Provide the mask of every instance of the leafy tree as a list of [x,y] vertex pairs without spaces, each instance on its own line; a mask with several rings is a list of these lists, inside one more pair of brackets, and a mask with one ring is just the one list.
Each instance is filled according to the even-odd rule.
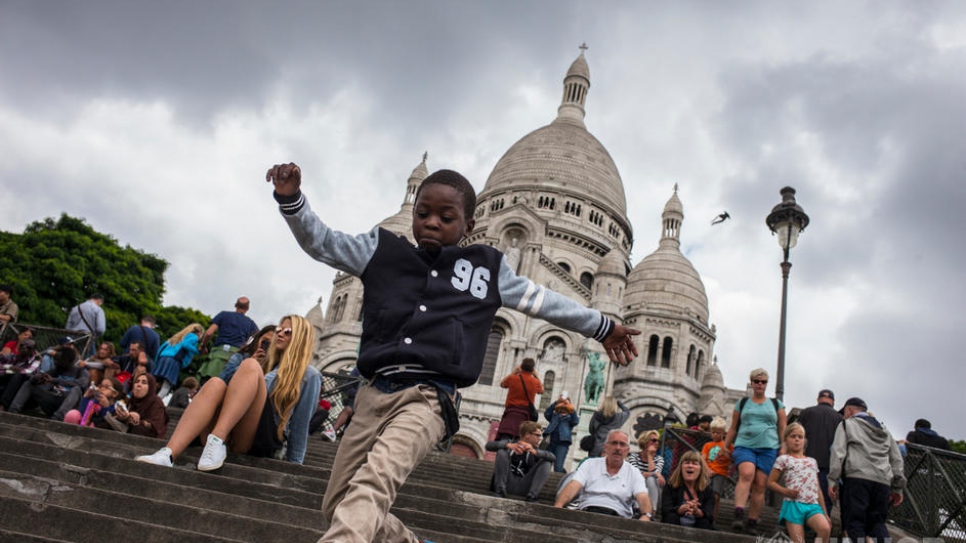
[[63,328],[70,309],[98,292],[105,296],[104,308],[107,323],[106,340],[117,341],[129,326],[138,322],[142,315],[148,313],[156,317],[162,335],[171,335],[193,321],[208,326],[210,318],[196,309],[171,306],[163,308],[161,301],[164,291],[164,273],[170,264],[159,257],[128,246],[123,247],[111,236],[97,232],[82,219],[62,214],[57,220],[49,218],[29,224],[22,235],[0,231],[0,282],[12,284],[15,298],[20,308],[19,322]]
[[966,454],[966,440],[950,440],[950,444],[953,451],[962,454]]

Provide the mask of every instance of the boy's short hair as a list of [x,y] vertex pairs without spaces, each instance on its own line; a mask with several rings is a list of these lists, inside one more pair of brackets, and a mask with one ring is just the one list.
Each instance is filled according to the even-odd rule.
[[157,324],[156,320],[154,316],[149,314],[145,314],[142,318],[141,320],[150,323],[153,327]]
[[519,431],[519,435],[521,438],[525,435],[533,433],[540,430],[540,426],[537,422],[531,421],[524,421],[520,426]]
[[426,177],[421,183],[417,189],[415,196],[417,200],[424,186],[432,184],[440,184],[452,187],[460,194],[463,200],[464,208],[464,219],[468,220],[473,218],[476,205],[476,193],[470,182],[461,174],[453,170],[443,169],[435,172]]
[[11,285],[7,284],[0,284],[0,291],[7,293],[10,296],[14,295],[13,294],[13,288]]
[[710,424],[710,430],[719,430],[726,431],[728,426],[725,419],[719,416],[713,418]]

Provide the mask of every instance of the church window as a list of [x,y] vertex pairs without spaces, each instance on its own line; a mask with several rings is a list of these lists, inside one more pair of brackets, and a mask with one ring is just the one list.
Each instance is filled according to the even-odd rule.
[[342,294],[344,295],[337,296],[332,306],[332,310],[330,314],[330,322],[334,323],[342,321],[347,299],[347,294]]
[[704,350],[699,351],[695,371],[695,379],[701,379],[701,372],[705,363],[705,359]]
[[566,349],[566,345],[563,340],[557,337],[551,337],[545,341],[542,354],[540,355],[541,361],[555,362],[559,362],[563,361],[564,353]]
[[663,344],[661,366],[664,368],[670,368],[672,351],[673,345],[673,339],[669,336],[664,338]]
[[542,393],[539,407],[539,411],[542,412],[546,410],[554,400],[553,391],[555,380],[555,372],[551,371],[547,371],[544,376],[542,384],[543,384],[544,392]]
[[480,376],[478,383],[485,385],[492,385],[494,380],[494,376],[502,342],[504,337],[503,331],[499,328],[494,327],[490,332],[488,338]]
[[563,262],[558,262],[557,265],[562,269],[568,273],[572,272],[570,267],[567,263]]
[[657,354],[660,338],[656,335],[651,335],[648,346],[647,366],[655,366],[656,364]]
[[593,288],[594,279],[593,275],[587,272],[583,272],[580,276],[580,282],[583,286],[589,290]]
[[692,368],[694,363],[695,353],[695,348],[692,344],[689,349],[686,365],[686,374],[691,376]]

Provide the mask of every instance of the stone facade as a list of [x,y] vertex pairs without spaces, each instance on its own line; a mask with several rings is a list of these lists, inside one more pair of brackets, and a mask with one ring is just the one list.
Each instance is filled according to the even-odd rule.
[[[632,434],[639,419],[659,420],[672,413],[681,420],[691,412],[729,416],[732,403],[745,392],[727,390],[713,354],[716,330],[709,322],[708,301],[701,278],[679,248],[684,213],[676,187],[663,212],[659,248],[632,268],[629,259],[634,238],[627,212],[623,181],[608,151],[584,126],[585,106],[590,86],[589,68],[582,52],[565,75],[563,95],[555,120],[521,138],[499,159],[478,198],[475,230],[465,243],[484,243],[501,249],[518,273],[644,332],[636,341],[642,357],[626,368],[605,367],[605,392],[623,401],[633,412],[626,429]],[[514,311],[502,309],[497,312],[479,383],[463,391],[461,430],[454,443],[462,453],[480,457],[502,414],[505,391],[498,382],[526,357],[537,359],[537,370],[547,390],[539,400],[541,410],[565,390],[582,412],[581,432],[597,405],[586,400],[584,382],[593,353],[606,360],[601,344]],[[315,307],[312,313],[319,337],[314,364],[325,371],[334,371],[353,365],[361,331],[362,284],[358,279],[341,273],[335,278],[324,320]],[[428,174],[425,155],[409,177],[400,211],[379,225],[411,239],[411,217],[416,188]],[[570,455],[583,455],[574,444]]]

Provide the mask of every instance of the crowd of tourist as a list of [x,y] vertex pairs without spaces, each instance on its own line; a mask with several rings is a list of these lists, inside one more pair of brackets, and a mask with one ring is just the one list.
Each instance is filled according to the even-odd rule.
[[[2,284],[4,323],[17,327],[17,336],[4,344],[0,357],[0,409],[14,413],[39,412],[53,420],[162,439],[168,436],[169,407],[183,409],[179,423],[165,446],[154,454],[138,457],[139,461],[169,466],[191,443],[205,444],[197,469],[204,471],[220,468],[229,450],[257,456],[276,457],[300,464],[304,460],[310,421],[316,414],[322,388],[320,372],[310,364],[315,335],[313,326],[301,316],[285,315],[278,324],[259,329],[245,314],[251,305],[247,297],[238,299],[234,311],[219,313],[207,331],[200,323],[190,323],[163,342],[155,329],[156,320],[147,314],[125,331],[118,346],[109,341],[96,341],[104,331],[103,295],[97,294],[71,309],[64,329],[73,336],[63,336],[50,348],[38,349],[34,327],[17,325],[18,307],[11,301],[12,288]],[[191,375],[192,361],[211,341],[216,357],[207,357],[199,372]]]

